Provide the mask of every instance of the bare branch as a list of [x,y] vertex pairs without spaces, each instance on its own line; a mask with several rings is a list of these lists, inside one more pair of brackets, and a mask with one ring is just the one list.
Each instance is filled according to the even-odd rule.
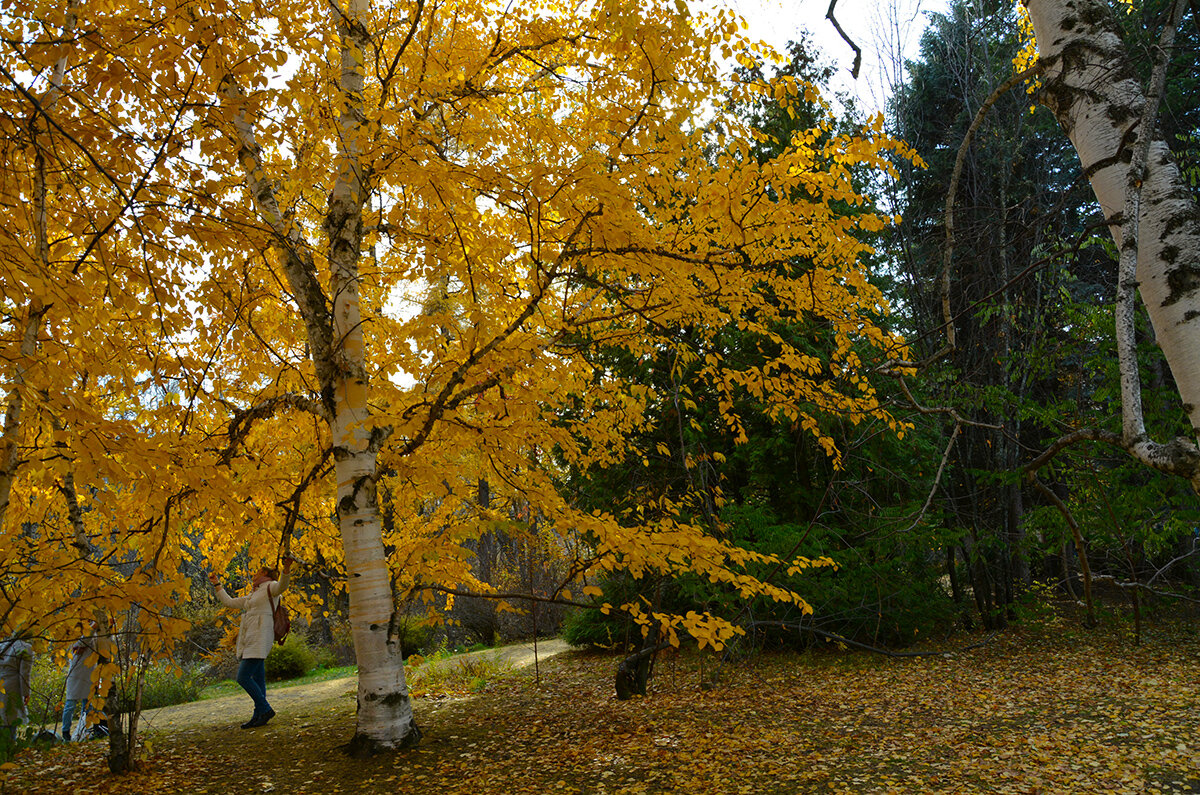
[[835,10],[838,0],[831,0],[826,15],[826,19],[830,22],[841,37],[855,53],[851,74],[853,78],[857,79],[859,75],[862,58],[862,53],[861,49],[849,36],[841,26],[835,15]]
[[954,219],[954,207],[958,186],[968,150],[987,113],[1003,94],[1037,74],[1046,67],[1044,60],[1013,76],[996,88],[987,98],[977,111],[959,147],[947,192],[944,221],[946,233],[946,240],[943,252],[943,267],[938,280],[948,347],[952,350],[956,347],[956,337],[950,303],[950,280],[955,242]]
[[1067,507],[1057,495],[1031,474],[1030,479],[1032,483],[1060,512],[1070,528],[1080,564],[1081,574],[1083,579],[1085,603],[1087,611],[1087,622],[1089,626],[1095,625],[1096,621],[1091,589],[1092,577],[1088,560],[1086,546],[1080,527]]

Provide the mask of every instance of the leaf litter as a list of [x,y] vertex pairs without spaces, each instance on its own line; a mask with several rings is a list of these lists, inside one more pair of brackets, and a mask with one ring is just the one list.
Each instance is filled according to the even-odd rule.
[[250,734],[237,729],[231,716],[211,715],[185,730],[148,734],[149,748],[139,772],[112,778],[104,766],[102,742],[23,752],[0,777],[0,793],[59,793],[68,779],[75,793],[367,793],[372,792],[498,795],[509,793],[869,793],[910,792],[1003,793],[1200,793],[1200,645],[1189,628],[1163,627],[1135,648],[1108,634],[1066,630],[1014,630],[966,653],[898,660],[836,650],[764,654],[726,663],[715,688],[699,687],[716,662],[712,655],[686,654],[661,660],[648,697],[618,702],[611,693],[616,657],[577,651],[542,663],[539,669],[500,675],[480,692],[429,693],[415,701],[424,741],[411,751],[359,762],[333,750],[351,736],[354,725],[353,681]]

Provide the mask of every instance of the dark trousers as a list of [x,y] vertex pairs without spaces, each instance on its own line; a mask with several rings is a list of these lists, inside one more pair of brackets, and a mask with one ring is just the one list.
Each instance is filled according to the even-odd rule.
[[272,711],[266,698],[265,659],[244,659],[240,661],[236,681],[250,696],[254,703],[254,710],[253,717],[258,717]]

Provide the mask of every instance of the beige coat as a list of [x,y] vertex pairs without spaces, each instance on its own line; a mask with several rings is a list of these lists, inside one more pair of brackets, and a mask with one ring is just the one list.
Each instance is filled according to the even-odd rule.
[[289,572],[284,571],[278,581],[270,581],[256,588],[245,596],[233,597],[226,592],[223,586],[218,586],[216,592],[218,600],[227,607],[241,609],[242,614],[236,646],[237,658],[242,659],[266,659],[274,642],[274,623],[271,599],[278,605],[280,595],[288,586],[290,578]]
[[94,636],[89,636],[77,642],[72,649],[72,654],[67,671],[64,698],[68,700],[83,700],[91,698],[93,691],[93,672],[100,660],[100,656],[96,648],[96,640]]

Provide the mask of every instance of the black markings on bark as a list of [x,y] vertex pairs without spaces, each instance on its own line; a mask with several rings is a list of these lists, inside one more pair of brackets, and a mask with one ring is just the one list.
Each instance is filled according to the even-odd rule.
[[1087,27],[1098,26],[1106,29],[1109,27],[1103,23],[1110,21],[1110,17],[1106,12],[1106,7],[1098,3],[1088,3],[1080,14],[1080,18]]
[[1190,223],[1200,226],[1200,208],[1194,204],[1188,203],[1185,208],[1175,213],[1168,219],[1164,225],[1163,236],[1167,237]]
[[409,701],[409,697],[406,693],[398,692],[392,692],[382,698],[382,702],[385,706],[392,707],[401,706]]
[[321,395],[322,401],[332,416],[336,413],[335,396],[335,391],[332,384],[326,384],[321,391]]
[[1200,290],[1200,267],[1193,265],[1181,265],[1170,271],[1167,275],[1167,281],[1169,292],[1162,304],[1163,307],[1169,306],[1179,301],[1189,297],[1198,290]]
[[[341,498],[338,503],[338,514],[343,515],[354,512],[360,508],[360,496],[367,497],[362,503],[361,507],[369,507],[376,504],[376,497],[374,487],[374,478],[370,475],[363,475],[356,480],[350,493]],[[335,447],[334,455],[338,458],[338,449]],[[346,453],[343,447],[341,452]]]

